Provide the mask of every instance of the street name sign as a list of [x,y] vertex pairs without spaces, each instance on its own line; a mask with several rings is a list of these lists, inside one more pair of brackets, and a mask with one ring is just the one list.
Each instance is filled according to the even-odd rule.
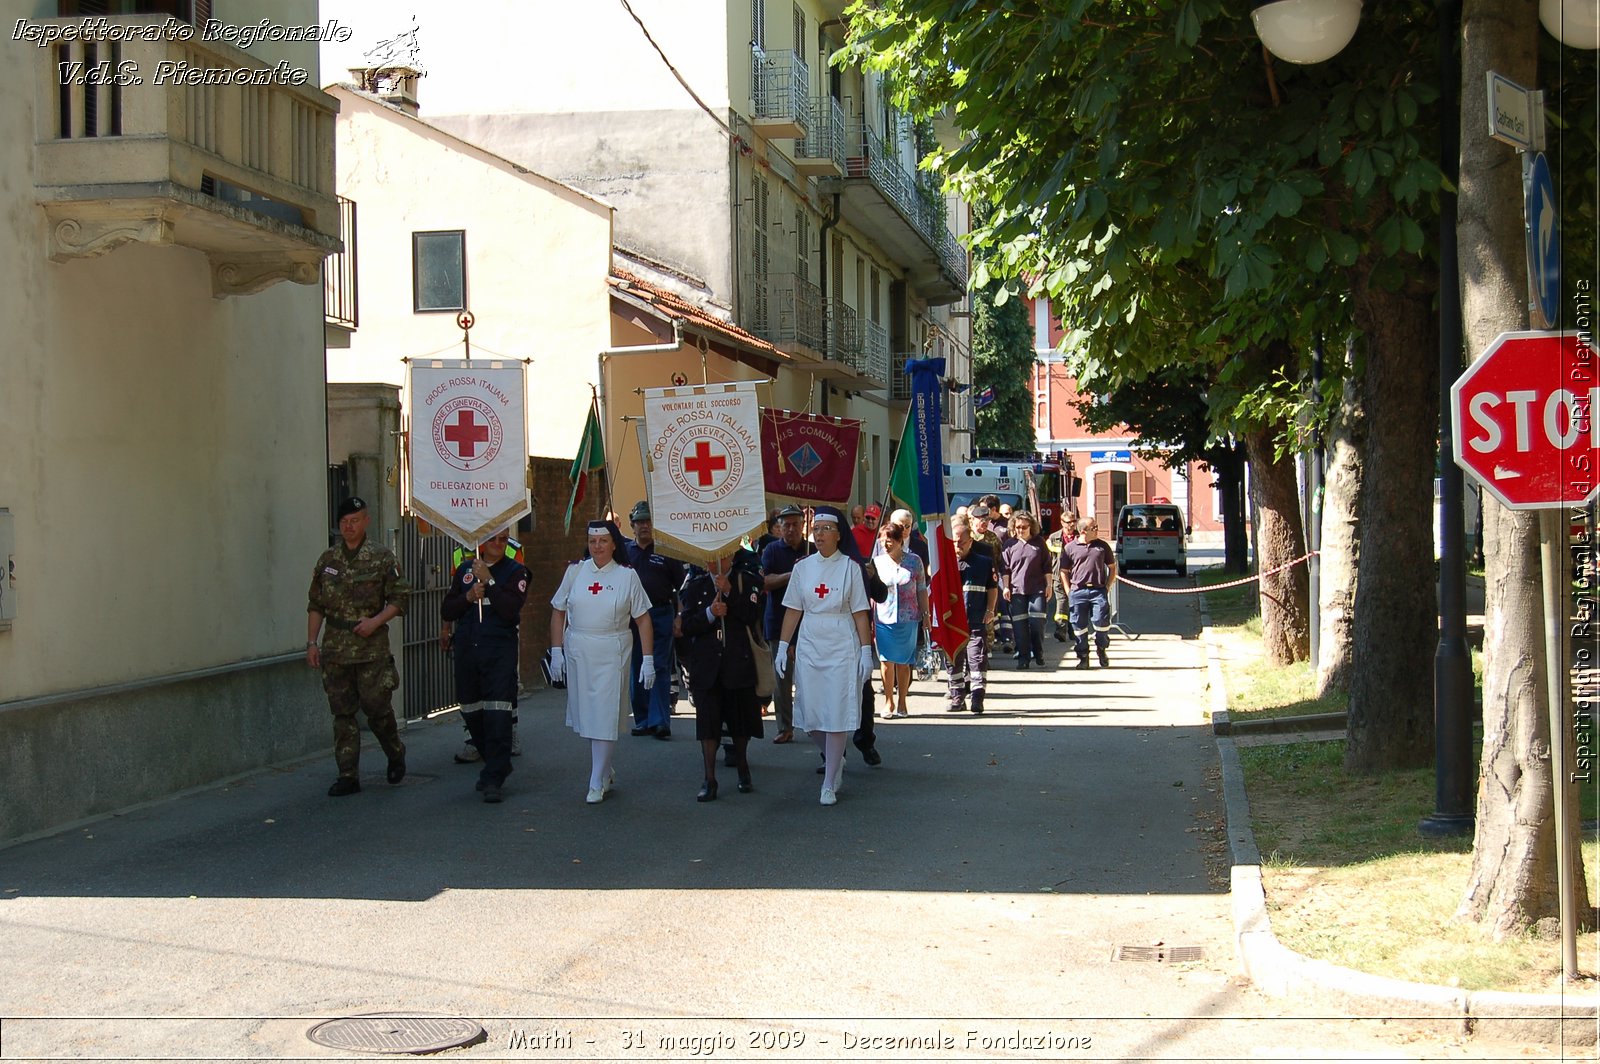
[[1499,335],[1451,387],[1455,462],[1503,504],[1511,509],[1541,509],[1584,504],[1595,497],[1600,480],[1600,423],[1593,415],[1600,400],[1600,364],[1587,337],[1571,332],[1510,332]]
[[1487,75],[1489,131],[1491,137],[1522,150],[1542,150],[1544,146],[1543,127],[1542,93],[1529,89],[1490,70]]

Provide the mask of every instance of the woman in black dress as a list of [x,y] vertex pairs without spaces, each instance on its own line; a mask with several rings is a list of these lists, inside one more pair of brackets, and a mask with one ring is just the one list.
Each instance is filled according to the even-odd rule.
[[705,802],[717,799],[716,756],[724,726],[734,745],[730,763],[737,763],[738,789],[743,794],[753,790],[747,756],[749,739],[763,736],[752,637],[761,614],[759,578],[752,575],[749,566],[735,565],[732,557],[714,560],[708,569],[698,572],[687,581],[681,595],[680,617],[686,650],[683,655],[696,715],[696,736],[702,748],[704,780],[696,801]]

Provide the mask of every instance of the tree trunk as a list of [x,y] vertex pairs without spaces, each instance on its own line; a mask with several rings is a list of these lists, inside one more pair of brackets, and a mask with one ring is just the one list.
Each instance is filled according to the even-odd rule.
[[1438,327],[1432,299],[1436,284],[1414,284],[1393,292],[1356,277],[1351,281],[1355,319],[1368,341],[1361,381],[1366,430],[1360,522],[1369,549],[1360,552],[1354,608],[1354,667],[1350,676],[1345,767],[1350,774],[1369,775],[1430,765],[1434,755],[1434,685],[1431,665],[1438,629],[1432,510],[1438,400]]
[[1236,442],[1215,448],[1207,454],[1207,462],[1217,478],[1217,487],[1221,496],[1224,539],[1224,572],[1234,574],[1248,573],[1249,561],[1247,522],[1244,503],[1244,482],[1245,456],[1242,446]]
[[1317,693],[1348,692],[1353,661],[1354,603],[1357,586],[1357,562],[1360,547],[1359,514],[1363,480],[1365,429],[1360,380],[1350,377],[1345,380],[1338,418],[1330,425],[1326,447],[1328,464],[1325,481],[1320,548],[1320,632]]
[[[1483,503],[1486,574],[1483,713],[1484,735],[1471,874],[1457,917],[1477,922],[1496,940],[1520,933],[1558,911],[1554,816],[1557,781],[1552,763],[1543,650],[1544,631],[1536,514],[1509,512],[1487,497]],[[1524,261],[1520,162],[1515,152],[1480,135],[1462,137],[1458,230],[1462,281],[1464,339],[1469,352],[1480,352],[1501,332],[1526,328]],[[1530,0],[1464,0],[1462,122],[1464,131],[1486,129],[1485,71],[1492,70],[1525,85],[1537,83],[1537,6]],[[1586,924],[1592,914],[1582,871],[1576,877],[1577,913]],[[1580,868],[1576,821],[1569,841]]]
[[[1279,459],[1275,452],[1274,433],[1270,426],[1247,431],[1245,440],[1250,462],[1252,498],[1259,521],[1257,559],[1261,574],[1288,564],[1304,554],[1304,536],[1300,518],[1298,490],[1293,459]],[[1286,665],[1309,657],[1309,576],[1303,561],[1283,571],[1261,577],[1262,636],[1268,660],[1275,665]]]

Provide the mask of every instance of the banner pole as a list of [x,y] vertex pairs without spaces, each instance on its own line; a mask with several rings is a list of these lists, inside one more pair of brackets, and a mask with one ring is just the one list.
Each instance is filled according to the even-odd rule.
[[[893,472],[898,461],[900,452],[905,447],[907,431],[914,415],[914,401],[908,403],[899,438],[899,443],[895,458],[890,464],[890,476],[886,482],[885,493],[880,503],[880,507],[883,512],[880,525],[892,508],[892,492]],[[921,515],[916,513],[915,517],[920,521]]]

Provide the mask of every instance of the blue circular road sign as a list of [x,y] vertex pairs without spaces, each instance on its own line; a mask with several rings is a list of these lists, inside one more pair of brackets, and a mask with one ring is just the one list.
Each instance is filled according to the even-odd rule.
[[1549,166],[1544,153],[1534,153],[1525,182],[1528,266],[1534,311],[1544,319],[1534,323],[1535,327],[1552,328],[1556,326],[1559,309],[1560,287],[1560,248],[1559,213]]

